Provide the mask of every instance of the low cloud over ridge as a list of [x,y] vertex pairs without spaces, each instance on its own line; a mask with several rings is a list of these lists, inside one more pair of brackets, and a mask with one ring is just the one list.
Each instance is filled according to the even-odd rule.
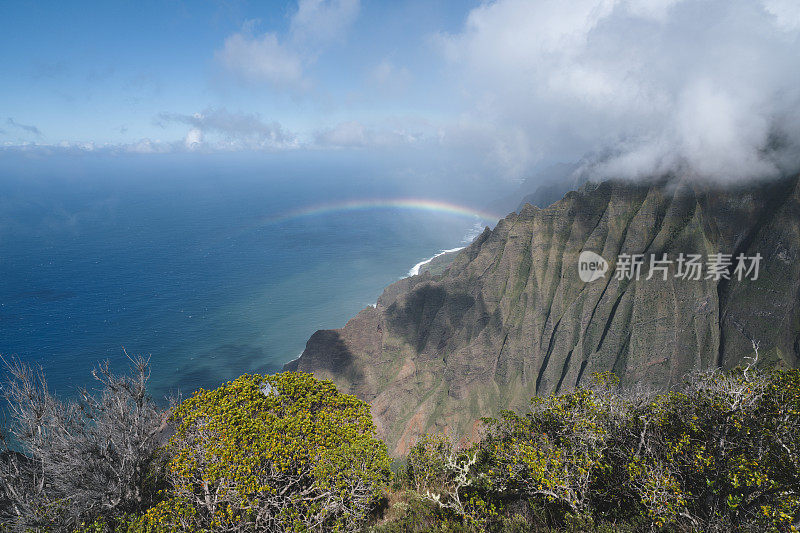
[[596,174],[634,177],[674,171],[722,180],[771,175],[798,168],[800,147],[800,71],[797,66],[800,55],[800,11],[796,3],[779,0],[579,0],[573,2],[501,0],[472,9],[461,32],[438,36],[440,48],[459,77],[466,102],[473,109],[462,119],[471,124],[486,124],[498,162],[520,173],[541,158],[552,157],[575,160],[589,152],[604,154],[592,168]]

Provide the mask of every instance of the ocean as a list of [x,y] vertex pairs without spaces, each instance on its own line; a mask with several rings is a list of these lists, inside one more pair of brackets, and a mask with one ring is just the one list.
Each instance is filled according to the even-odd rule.
[[210,157],[204,159],[95,157],[0,160],[0,354],[43,366],[51,390],[68,397],[80,386],[92,386],[91,368],[104,359],[117,371],[126,371],[126,353],[150,356],[152,374],[149,391],[159,400],[178,390],[185,396],[200,387],[211,388],[247,372],[273,373],[301,353],[309,336],[317,329],[338,328],[364,307],[375,302],[385,286],[407,275],[414,265],[442,251],[464,246],[494,219],[443,197],[441,190],[428,195],[402,179],[377,175],[374,168],[362,169],[348,161],[332,165],[300,158],[250,162]]

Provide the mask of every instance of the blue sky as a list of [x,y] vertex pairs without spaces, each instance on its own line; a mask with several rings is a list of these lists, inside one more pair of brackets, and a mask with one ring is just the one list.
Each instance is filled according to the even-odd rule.
[[[407,4],[342,2],[333,4],[321,17],[297,24],[298,4],[291,2],[9,2],[0,7],[0,44],[3,48],[0,113],[16,123],[36,127],[41,135],[5,122],[3,140],[13,142],[132,142],[143,138],[170,139],[186,128],[179,124],[166,124],[157,118],[161,113],[194,114],[210,108],[224,108],[231,113],[257,114],[268,122],[278,121],[288,129],[306,131],[343,119],[412,113],[438,114],[446,104],[433,88],[408,74],[408,64],[424,76],[437,68],[429,37],[439,31],[459,28],[468,11],[469,3],[452,6],[413,1]],[[300,57],[301,80],[267,76],[247,78],[221,58],[227,39],[238,35],[255,42],[265,34],[274,35],[288,55]]]
[[[7,150],[122,150],[127,152],[417,149],[436,153],[440,161],[474,159],[476,167],[511,181],[523,178],[544,161],[575,161],[589,154],[605,154],[597,166],[600,172],[635,176],[677,169],[714,178],[773,174],[796,163],[800,75],[800,4],[794,0],[563,0],[430,1],[306,0],[283,2],[196,1],[144,2],[30,2],[8,0],[0,4],[0,146]],[[776,137],[792,150],[770,151]]]

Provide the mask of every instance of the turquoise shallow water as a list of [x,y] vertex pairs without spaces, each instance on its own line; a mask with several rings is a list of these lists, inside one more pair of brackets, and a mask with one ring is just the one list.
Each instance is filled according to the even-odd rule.
[[19,162],[0,167],[0,352],[43,365],[52,389],[69,396],[77,386],[91,384],[90,371],[95,362],[108,358],[117,369],[125,368],[124,351],[151,355],[151,389],[157,398],[179,388],[184,394],[200,387],[211,387],[246,372],[274,372],[301,352],[307,339],[316,329],[341,327],[348,318],[375,301],[385,286],[405,275],[411,266],[441,250],[460,246],[489,221],[470,216],[387,208],[335,212],[269,222],[272,217],[306,207],[354,199],[408,197],[409,191],[401,182],[383,181],[345,169],[327,172],[314,166],[276,165],[258,168],[150,163],[143,165],[115,161],[73,162],[58,166]]

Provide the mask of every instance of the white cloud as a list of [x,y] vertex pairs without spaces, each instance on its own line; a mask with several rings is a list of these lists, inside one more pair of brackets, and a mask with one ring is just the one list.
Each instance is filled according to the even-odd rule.
[[408,123],[401,121],[395,124],[386,124],[375,127],[366,125],[358,121],[345,121],[331,128],[322,129],[316,132],[313,145],[318,148],[354,148],[377,147],[394,147],[412,145],[434,139],[427,125],[412,121]]
[[185,138],[184,143],[187,149],[194,150],[202,146],[203,142],[203,133],[201,129],[197,128],[190,129]]
[[132,143],[112,144],[114,143],[97,144],[91,141],[87,142],[61,141],[55,144],[39,143],[6,143],[0,147],[0,151],[37,156],[68,155],[74,155],[92,153],[114,154],[129,153],[149,154],[156,153],[170,153],[182,150],[182,144],[170,143],[155,141],[146,138]]
[[411,81],[411,73],[407,68],[397,66],[387,58],[383,58],[371,71],[369,75],[369,80],[374,87],[383,93],[394,94],[402,93],[407,87]]
[[259,37],[244,32],[231,35],[225,41],[222,49],[216,52],[215,56],[225,67],[242,81],[252,84],[260,84],[265,83],[280,88],[296,89],[305,87],[307,83],[303,78],[303,68],[300,56],[295,52],[279,42],[275,34],[267,33]]
[[296,91],[309,89],[310,84],[304,73],[305,68],[315,61],[321,50],[332,43],[342,39],[356,18],[359,10],[359,0],[299,0],[297,10],[291,18],[288,35],[284,40],[275,32],[268,32],[258,35],[253,31],[258,21],[248,21],[241,31],[227,37],[221,50],[215,51],[215,58],[223,67],[241,81],[250,84],[266,84],[276,88]]
[[350,121],[339,124],[334,127],[321,130],[315,135],[315,142],[318,146],[335,147],[362,147],[368,145],[366,128],[363,124],[357,121]]
[[[800,71],[796,67],[800,46],[797,2],[781,0],[631,0],[544,0],[534,3],[522,0],[498,0],[472,9],[461,32],[437,38],[442,50],[458,75],[458,86],[467,109],[460,121],[471,125],[469,139],[487,138],[486,150],[511,173],[523,173],[541,157],[579,159],[586,151],[613,155],[595,170],[633,175],[679,170],[710,177],[731,178],[775,174],[786,164],[788,151],[776,150],[776,145],[800,147]],[[457,134],[450,130],[447,135],[452,143]]]
[[786,31],[795,31],[800,29],[800,3],[796,0],[763,0],[765,8],[770,14],[774,16],[776,25]]
[[315,48],[322,47],[342,39],[357,17],[360,5],[359,0],[299,0],[298,9],[291,19],[290,32],[293,41],[299,48]]
[[163,153],[167,153],[177,151],[177,146],[171,143],[166,143],[159,141],[153,141],[147,138],[145,138],[132,143],[119,145],[115,147],[106,147],[107,150],[114,152],[120,151],[123,152],[144,154]]
[[665,20],[668,16],[670,9],[684,0],[628,0],[626,6],[632,15],[642,18],[661,21]]
[[[188,125],[190,129],[184,140],[184,146],[191,150],[206,149],[237,150],[237,149],[270,150],[293,148],[298,144],[294,135],[286,130],[277,122],[268,123],[263,121],[258,114],[232,113],[223,108],[209,108],[201,112],[190,115],[175,113],[160,113],[157,123],[161,125],[168,123],[180,123]],[[216,140],[208,141],[208,136],[215,136]]]

